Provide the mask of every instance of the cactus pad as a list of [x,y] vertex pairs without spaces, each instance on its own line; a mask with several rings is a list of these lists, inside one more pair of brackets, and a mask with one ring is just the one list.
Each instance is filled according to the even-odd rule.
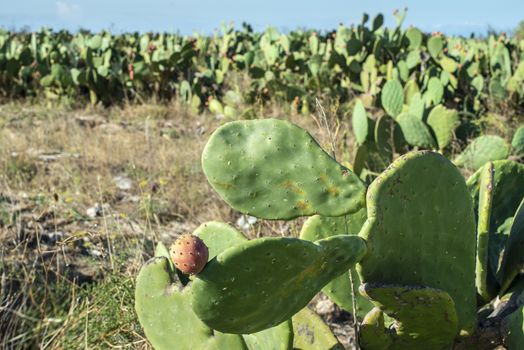
[[489,260],[489,227],[492,209],[493,193],[493,182],[494,170],[493,163],[489,162],[482,170],[480,177],[479,200],[477,227],[477,251],[476,274],[476,283],[477,291],[481,298],[486,302],[490,301],[496,294],[496,284],[492,274],[490,273],[488,264]]
[[524,125],[521,125],[516,131],[513,137],[511,145],[513,147],[514,153],[518,155],[523,154],[524,154]]
[[185,349],[196,349],[217,350],[222,349],[247,350],[241,336],[218,333],[204,325],[193,312],[189,303],[189,294],[188,289],[179,290],[178,286],[172,283],[168,259],[164,257],[157,257],[148,261],[142,268],[137,279],[135,298],[135,308],[140,322],[148,339],[156,350],[169,350],[174,348]]
[[431,111],[428,117],[428,123],[434,131],[437,141],[439,149],[444,149],[452,140],[455,128],[460,124],[458,113],[456,110],[447,109],[447,108],[441,105],[436,105]]
[[426,151],[409,153],[397,159],[369,187],[367,195],[367,204],[368,218],[359,235],[366,240],[369,252],[356,267],[363,282],[409,285],[421,285],[442,290],[450,294],[456,304],[459,328],[469,332],[474,330],[476,322],[475,263],[476,238],[475,221],[471,198],[462,175],[452,163],[438,153]]
[[514,279],[517,276],[524,266],[524,196],[514,216],[509,236],[506,243],[506,246],[500,268],[498,272],[498,279],[501,285],[500,294],[501,295],[507,290]]
[[361,144],[365,141],[368,136],[370,125],[369,127],[370,122],[367,116],[365,108],[361,100],[357,99],[353,110],[352,119],[352,125],[355,136],[357,143]]
[[[356,213],[342,217],[323,217],[317,215],[309,218],[304,224],[300,233],[300,238],[309,241],[314,241],[336,235],[345,235],[343,234],[355,235],[359,232],[366,219],[366,209],[364,207]],[[329,282],[322,290],[331,300],[346,311],[353,312],[353,303],[352,290],[349,277],[347,272]],[[372,304],[366,299],[355,293],[357,311],[357,315],[363,316],[372,308]],[[360,279],[354,267],[352,267],[353,290],[357,291],[360,285]]]
[[524,306],[522,306],[506,317],[503,321],[503,331],[505,336],[505,340],[504,342],[508,350],[517,350],[524,349]]
[[209,251],[209,260],[213,259],[217,255],[221,252],[230,247],[248,240],[245,236],[234,228],[223,222],[212,221],[201,224],[193,233],[197,237],[201,238],[208,247]]
[[401,112],[403,107],[404,101],[404,96],[403,89],[401,83],[397,80],[388,80],[382,89],[381,98],[382,105],[385,110],[391,117],[396,118]]
[[235,209],[247,214],[266,219],[290,219],[300,216],[317,214],[329,216],[339,216],[357,211],[363,205],[365,188],[356,175],[338,163],[320,148],[313,138],[304,130],[286,121],[271,119],[230,122],[217,129],[210,138],[203,152],[202,163],[205,175],[212,186],[227,203]]
[[306,305],[316,293],[331,280],[345,272],[366,254],[366,245],[360,237],[341,235],[313,242],[292,238],[278,237],[271,237],[252,240],[227,249],[207,264],[204,270],[193,281],[191,303],[195,312],[202,321],[212,328],[223,332],[243,334],[257,332],[279,324],[288,319]]
[[343,350],[344,348],[338,341],[329,328],[317,314],[307,308],[305,308],[293,316],[292,321],[293,321],[294,341],[294,349],[299,350],[317,350],[321,349],[338,350]]
[[294,338],[292,320],[288,320],[274,327],[252,334],[246,334],[242,336],[249,350],[292,350]]
[[441,290],[426,287],[371,284],[366,283],[360,287],[361,294],[369,298],[382,311],[397,320],[395,332],[392,336],[392,341],[388,349],[395,350],[417,350],[421,349],[434,350],[442,350],[449,349],[458,333],[457,318],[454,301],[449,294]]
[[492,135],[484,135],[473,140],[455,160],[455,164],[476,170],[488,162],[507,158],[510,150],[509,146],[505,140],[498,136]]
[[416,117],[406,113],[402,113],[396,118],[399,124],[405,139],[408,144],[419,147],[426,148],[436,148],[436,144],[434,139],[426,125],[421,120]]
[[364,317],[360,327],[360,337],[359,342],[362,348],[366,350],[384,350],[389,349],[393,340],[392,334],[385,331],[384,313],[380,309],[375,307]]

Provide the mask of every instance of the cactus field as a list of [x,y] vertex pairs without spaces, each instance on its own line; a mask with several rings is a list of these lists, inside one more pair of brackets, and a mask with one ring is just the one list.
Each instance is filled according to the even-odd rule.
[[363,16],[361,22],[327,31],[304,29],[283,32],[271,27],[258,32],[246,23],[238,28],[224,25],[212,35],[153,33],[68,32],[43,29],[33,32],[0,30],[0,349],[295,350],[461,350],[524,350],[524,36],[502,33],[466,37],[429,33],[404,24],[406,10],[394,12],[395,26],[385,27],[383,15]]

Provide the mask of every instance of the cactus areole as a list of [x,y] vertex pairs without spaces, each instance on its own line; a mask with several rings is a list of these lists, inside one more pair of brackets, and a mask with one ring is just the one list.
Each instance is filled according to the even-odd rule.
[[208,248],[200,238],[191,234],[183,234],[171,245],[170,250],[171,258],[177,269],[178,269],[185,274],[195,275],[202,271],[208,260],[209,255]]

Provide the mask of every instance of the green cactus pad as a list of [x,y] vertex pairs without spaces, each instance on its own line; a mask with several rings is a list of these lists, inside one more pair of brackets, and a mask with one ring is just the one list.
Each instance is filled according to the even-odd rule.
[[394,120],[390,117],[384,115],[378,118],[375,124],[374,134],[374,138],[377,150],[380,154],[387,158],[391,161],[392,153],[392,136],[395,124]]
[[442,102],[443,97],[444,93],[444,87],[440,79],[436,77],[431,77],[428,82],[427,90],[426,91],[424,95],[424,97],[427,103],[431,105],[436,105]]
[[384,350],[389,349],[393,340],[392,334],[385,331],[384,313],[380,309],[375,307],[365,316],[360,326],[359,343],[364,350]]
[[507,158],[510,150],[509,146],[505,140],[498,136],[492,135],[485,135],[474,139],[454,161],[456,165],[476,170],[488,162]]
[[460,329],[471,332],[475,329],[476,321],[475,264],[476,237],[475,220],[471,199],[463,177],[454,165],[439,153],[427,151],[409,153],[399,158],[374,181],[368,189],[367,198],[368,218],[359,235],[366,240],[369,252],[357,266],[362,282],[410,285],[422,285],[443,290],[450,294],[456,305]]
[[[309,218],[304,224],[300,233],[300,238],[309,241],[315,241],[332,236],[346,234],[353,235],[357,235],[366,220],[366,208],[363,208],[356,213],[342,217],[323,217],[317,215]],[[347,272],[329,282],[322,290],[331,300],[346,311],[353,312],[352,295],[352,290],[349,277]],[[372,304],[366,299],[355,293],[357,311],[357,315],[363,317],[372,308]],[[357,291],[361,283],[358,275],[354,267],[351,267],[354,292]]]
[[524,154],[524,125],[521,125],[516,131],[513,137],[511,145],[513,147],[514,153],[518,155],[523,154]]
[[234,228],[227,224],[222,222],[211,221],[202,224],[192,233],[202,239],[208,248],[209,252],[209,260],[213,259],[217,255],[224,250],[237,244],[242,243],[248,239],[245,236]]
[[494,170],[493,163],[489,162],[483,169],[480,178],[479,205],[478,209],[477,232],[477,246],[476,279],[476,287],[478,293],[485,303],[489,301],[496,295],[497,286],[492,274],[490,273],[488,264],[489,260],[489,227],[492,208],[494,180]]
[[519,350],[524,349],[524,306],[522,306],[509,315],[503,320],[503,324],[504,342],[508,350]]
[[402,111],[403,106],[404,102],[404,96],[403,89],[401,83],[397,80],[388,80],[382,90],[381,97],[381,101],[382,105],[385,110],[391,117],[396,118]]
[[340,235],[313,242],[293,238],[279,237],[260,238],[237,245],[224,251],[206,265],[203,271],[195,277],[192,288],[192,303],[193,309],[200,319],[210,327],[223,332],[242,334],[257,332],[279,324],[288,319],[306,305],[329,281],[345,272],[366,254],[366,245],[363,240],[355,236]]
[[357,211],[364,203],[365,187],[355,174],[338,163],[320,148],[313,138],[304,130],[286,121],[273,119],[230,122],[217,129],[210,138],[203,152],[202,163],[205,175],[212,186],[227,203],[235,209],[257,217],[269,219],[290,219],[300,216],[318,214],[328,216],[339,216]]
[[409,105],[408,113],[416,117],[421,120],[425,119],[424,118],[425,105],[421,95],[420,93],[416,93],[412,98]]
[[255,333],[242,335],[243,338],[249,350],[292,350],[294,341],[293,325],[290,319],[274,327]]
[[[502,284],[503,274],[498,272],[500,268],[499,264],[502,258],[502,254],[512,226],[513,217],[517,211],[524,195],[524,165],[510,160],[493,161],[494,174],[493,177],[493,198],[492,211],[489,226],[489,262],[490,272],[497,277],[498,283]],[[468,185],[475,202],[478,203],[480,184],[480,179],[481,169],[468,179]]]
[[448,109],[441,105],[436,105],[431,111],[428,117],[427,121],[433,130],[435,134],[437,141],[439,149],[443,149],[449,145],[453,137],[454,131],[455,129],[460,123],[457,110]]
[[406,142],[412,146],[415,146],[425,148],[436,148],[436,143],[428,128],[421,120],[416,117],[406,113],[402,113],[396,118],[399,124]]
[[444,44],[443,40],[441,36],[433,36],[428,39],[427,46],[429,52],[432,57],[436,59],[442,52],[444,45]]
[[361,100],[357,99],[353,110],[352,119],[352,125],[355,136],[357,143],[362,144],[367,139],[370,127],[369,126],[370,122],[367,116],[365,108]]
[[360,287],[361,294],[369,298],[382,311],[397,320],[395,327],[396,331],[392,336],[392,342],[388,349],[397,350],[445,350],[450,348],[459,331],[454,301],[448,293],[444,291],[427,287],[372,284],[366,283]]
[[318,350],[322,349],[331,350],[344,350],[344,348],[338,341],[329,328],[320,317],[308,308],[305,308],[293,316],[292,321],[293,321],[294,341],[294,350]]
[[188,289],[179,290],[178,286],[172,283],[168,259],[161,257],[150,259],[142,268],[137,279],[135,297],[135,308],[140,322],[148,339],[156,350],[170,350],[174,348],[185,349],[194,349],[217,350],[223,349],[246,350],[244,342],[241,336],[215,332],[199,320],[190,307]]
[[500,268],[497,275],[497,279],[501,282],[500,295],[502,295],[507,290],[515,278],[517,276],[524,266],[524,198],[523,198],[514,216],[509,236],[506,243],[506,246]]

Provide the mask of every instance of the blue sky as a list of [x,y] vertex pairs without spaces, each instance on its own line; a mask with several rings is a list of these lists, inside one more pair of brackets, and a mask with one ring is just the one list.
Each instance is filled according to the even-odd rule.
[[381,12],[386,15],[386,23],[391,25],[393,21],[392,13],[394,9],[407,7],[409,11],[405,24],[413,25],[428,31],[440,31],[453,34],[485,33],[490,26],[495,29],[509,31],[524,19],[524,0],[441,0],[437,1],[417,0],[406,1],[386,0],[367,1],[345,0],[324,1],[300,0],[151,0],[146,1],[122,0],[0,0],[0,27],[11,29],[27,26],[31,29],[37,29],[43,26],[76,30],[81,27],[93,30],[109,29],[116,33],[124,31],[168,31],[189,34],[194,31],[210,33],[222,23],[234,22],[238,26],[243,21],[250,23],[257,29],[262,29],[269,25],[285,30],[301,27],[320,29],[332,29],[342,22],[346,24],[358,22],[363,12],[374,14]]

